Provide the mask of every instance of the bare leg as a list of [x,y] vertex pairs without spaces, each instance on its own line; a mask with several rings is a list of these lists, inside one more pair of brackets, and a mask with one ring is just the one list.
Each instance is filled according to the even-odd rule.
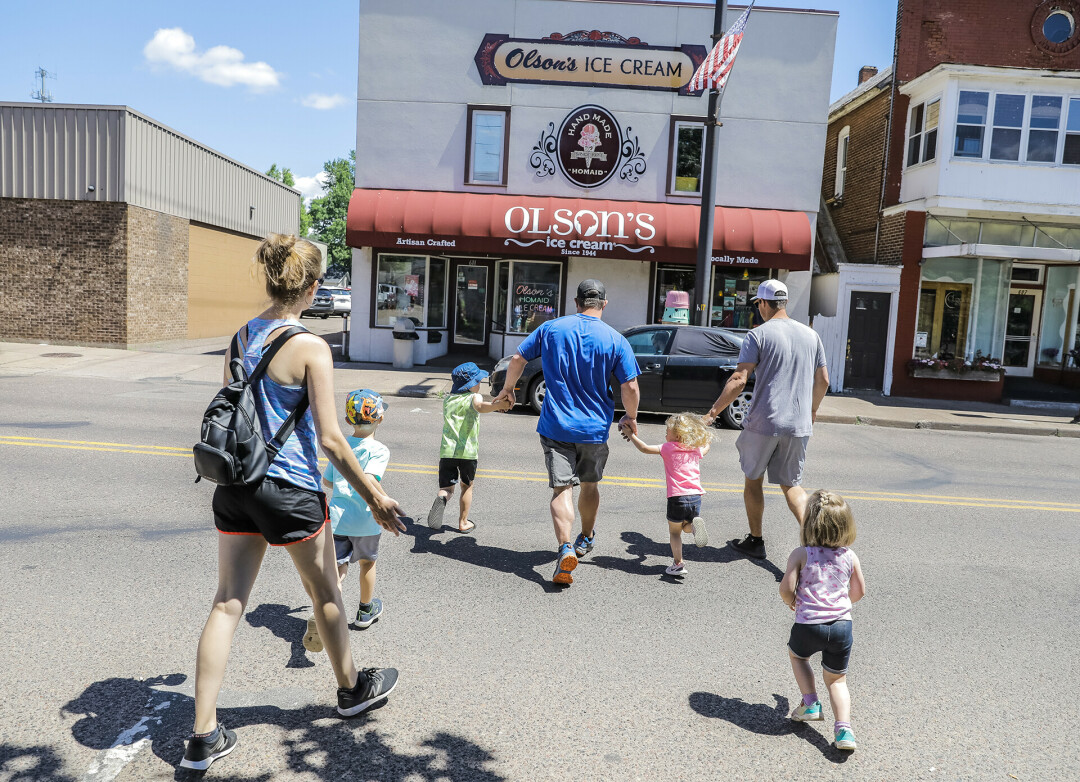
[[805,511],[807,500],[807,494],[801,486],[783,486],[782,484],[781,488],[785,496],[789,509],[793,514],[798,524],[801,526],[805,516]]
[[744,489],[744,503],[749,526],[750,534],[756,537],[761,537],[763,516],[764,512],[763,477],[756,480],[745,478]]
[[467,524],[468,514],[471,508],[474,484],[462,484],[462,492],[459,499],[459,530],[464,530],[468,529]]
[[357,673],[352,656],[347,621],[343,605],[341,591],[337,583],[337,567],[332,535],[327,527],[323,532],[311,539],[285,547],[291,558],[312,601],[316,625],[325,647],[339,687],[350,687],[355,684]]
[[823,678],[828,689],[835,721],[850,722],[850,696],[846,680],[846,675],[838,675],[823,670]]
[[553,492],[550,509],[557,541],[561,545],[570,542],[574,521],[573,486],[561,486],[553,488]]
[[453,485],[446,487],[440,487],[438,494],[438,497],[443,498],[448,500],[454,493],[455,487]]
[[668,520],[669,532],[669,538],[674,564],[680,564],[683,562],[682,551],[682,540],[683,524],[680,522],[673,522]]
[[195,689],[195,733],[207,733],[216,727],[216,704],[222,683],[234,633],[245,608],[267,547],[266,541],[260,536],[218,534],[218,568],[219,583],[210,614],[205,624],[198,644]]
[[587,537],[592,538],[599,507],[600,499],[598,484],[594,482],[582,482],[580,486],[580,491],[578,501],[578,508],[581,516],[582,526],[582,533]]
[[342,587],[349,568],[349,564],[347,563],[337,565],[338,581],[338,585],[340,591]]
[[376,575],[376,561],[358,560],[358,564],[361,595],[360,599],[362,603],[369,604],[373,598]]
[[815,676],[809,660],[800,659],[789,651],[789,656],[791,663],[793,672],[801,693],[804,695],[816,694],[817,690]]

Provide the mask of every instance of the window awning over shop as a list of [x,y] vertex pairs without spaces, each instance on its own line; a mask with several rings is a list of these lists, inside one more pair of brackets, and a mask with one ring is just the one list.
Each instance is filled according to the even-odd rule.
[[[579,256],[690,263],[695,262],[700,211],[698,205],[583,199],[534,197],[476,193],[355,189],[348,210],[346,240],[351,247],[370,247],[416,254],[479,253],[507,256]],[[812,238],[809,219],[805,212],[716,207],[713,264],[807,271],[811,268]]]

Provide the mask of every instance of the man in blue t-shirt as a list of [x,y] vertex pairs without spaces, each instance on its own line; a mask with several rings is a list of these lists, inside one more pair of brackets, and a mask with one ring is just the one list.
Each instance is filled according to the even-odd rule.
[[[615,407],[608,385],[612,373],[620,384],[622,407],[627,411],[620,421],[635,433],[639,394],[636,378],[640,372],[632,348],[621,334],[602,322],[601,317],[607,303],[605,286],[597,280],[589,279],[579,283],[576,299],[578,313],[543,323],[521,343],[508,368],[503,389],[494,401],[517,401],[514,390],[527,362],[541,356],[546,393],[537,429],[540,437],[553,494],[550,506],[555,532],[560,548],[553,583],[571,584],[578,559],[593,549],[595,535],[594,528],[599,505],[599,485],[608,456],[607,441]],[[574,520],[573,485],[581,485],[578,507],[582,521],[581,532],[572,546],[570,542]]]

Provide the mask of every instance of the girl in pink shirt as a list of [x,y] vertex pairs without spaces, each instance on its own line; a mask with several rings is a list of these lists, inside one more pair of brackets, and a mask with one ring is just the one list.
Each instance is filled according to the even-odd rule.
[[682,532],[693,533],[697,547],[707,546],[708,538],[704,523],[700,516],[701,498],[704,493],[700,480],[700,460],[708,452],[713,436],[711,428],[705,425],[700,416],[687,413],[681,413],[667,418],[666,442],[658,446],[648,445],[629,430],[620,426],[620,433],[643,453],[660,455],[664,460],[667,488],[667,516],[673,563],[665,571],[669,576],[682,577],[687,573],[682,556]]

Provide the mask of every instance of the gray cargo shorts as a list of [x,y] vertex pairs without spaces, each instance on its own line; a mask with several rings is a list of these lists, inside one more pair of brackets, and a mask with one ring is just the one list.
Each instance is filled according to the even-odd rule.
[[751,480],[759,480],[767,471],[769,483],[784,486],[800,486],[809,436],[798,437],[788,436],[771,436],[743,430],[738,437],[736,443],[740,459],[740,465],[746,477]]
[[549,487],[554,488],[578,485],[583,482],[594,483],[601,481],[609,452],[608,443],[576,443],[557,441],[541,435],[540,438],[545,457],[545,463],[549,477]]

